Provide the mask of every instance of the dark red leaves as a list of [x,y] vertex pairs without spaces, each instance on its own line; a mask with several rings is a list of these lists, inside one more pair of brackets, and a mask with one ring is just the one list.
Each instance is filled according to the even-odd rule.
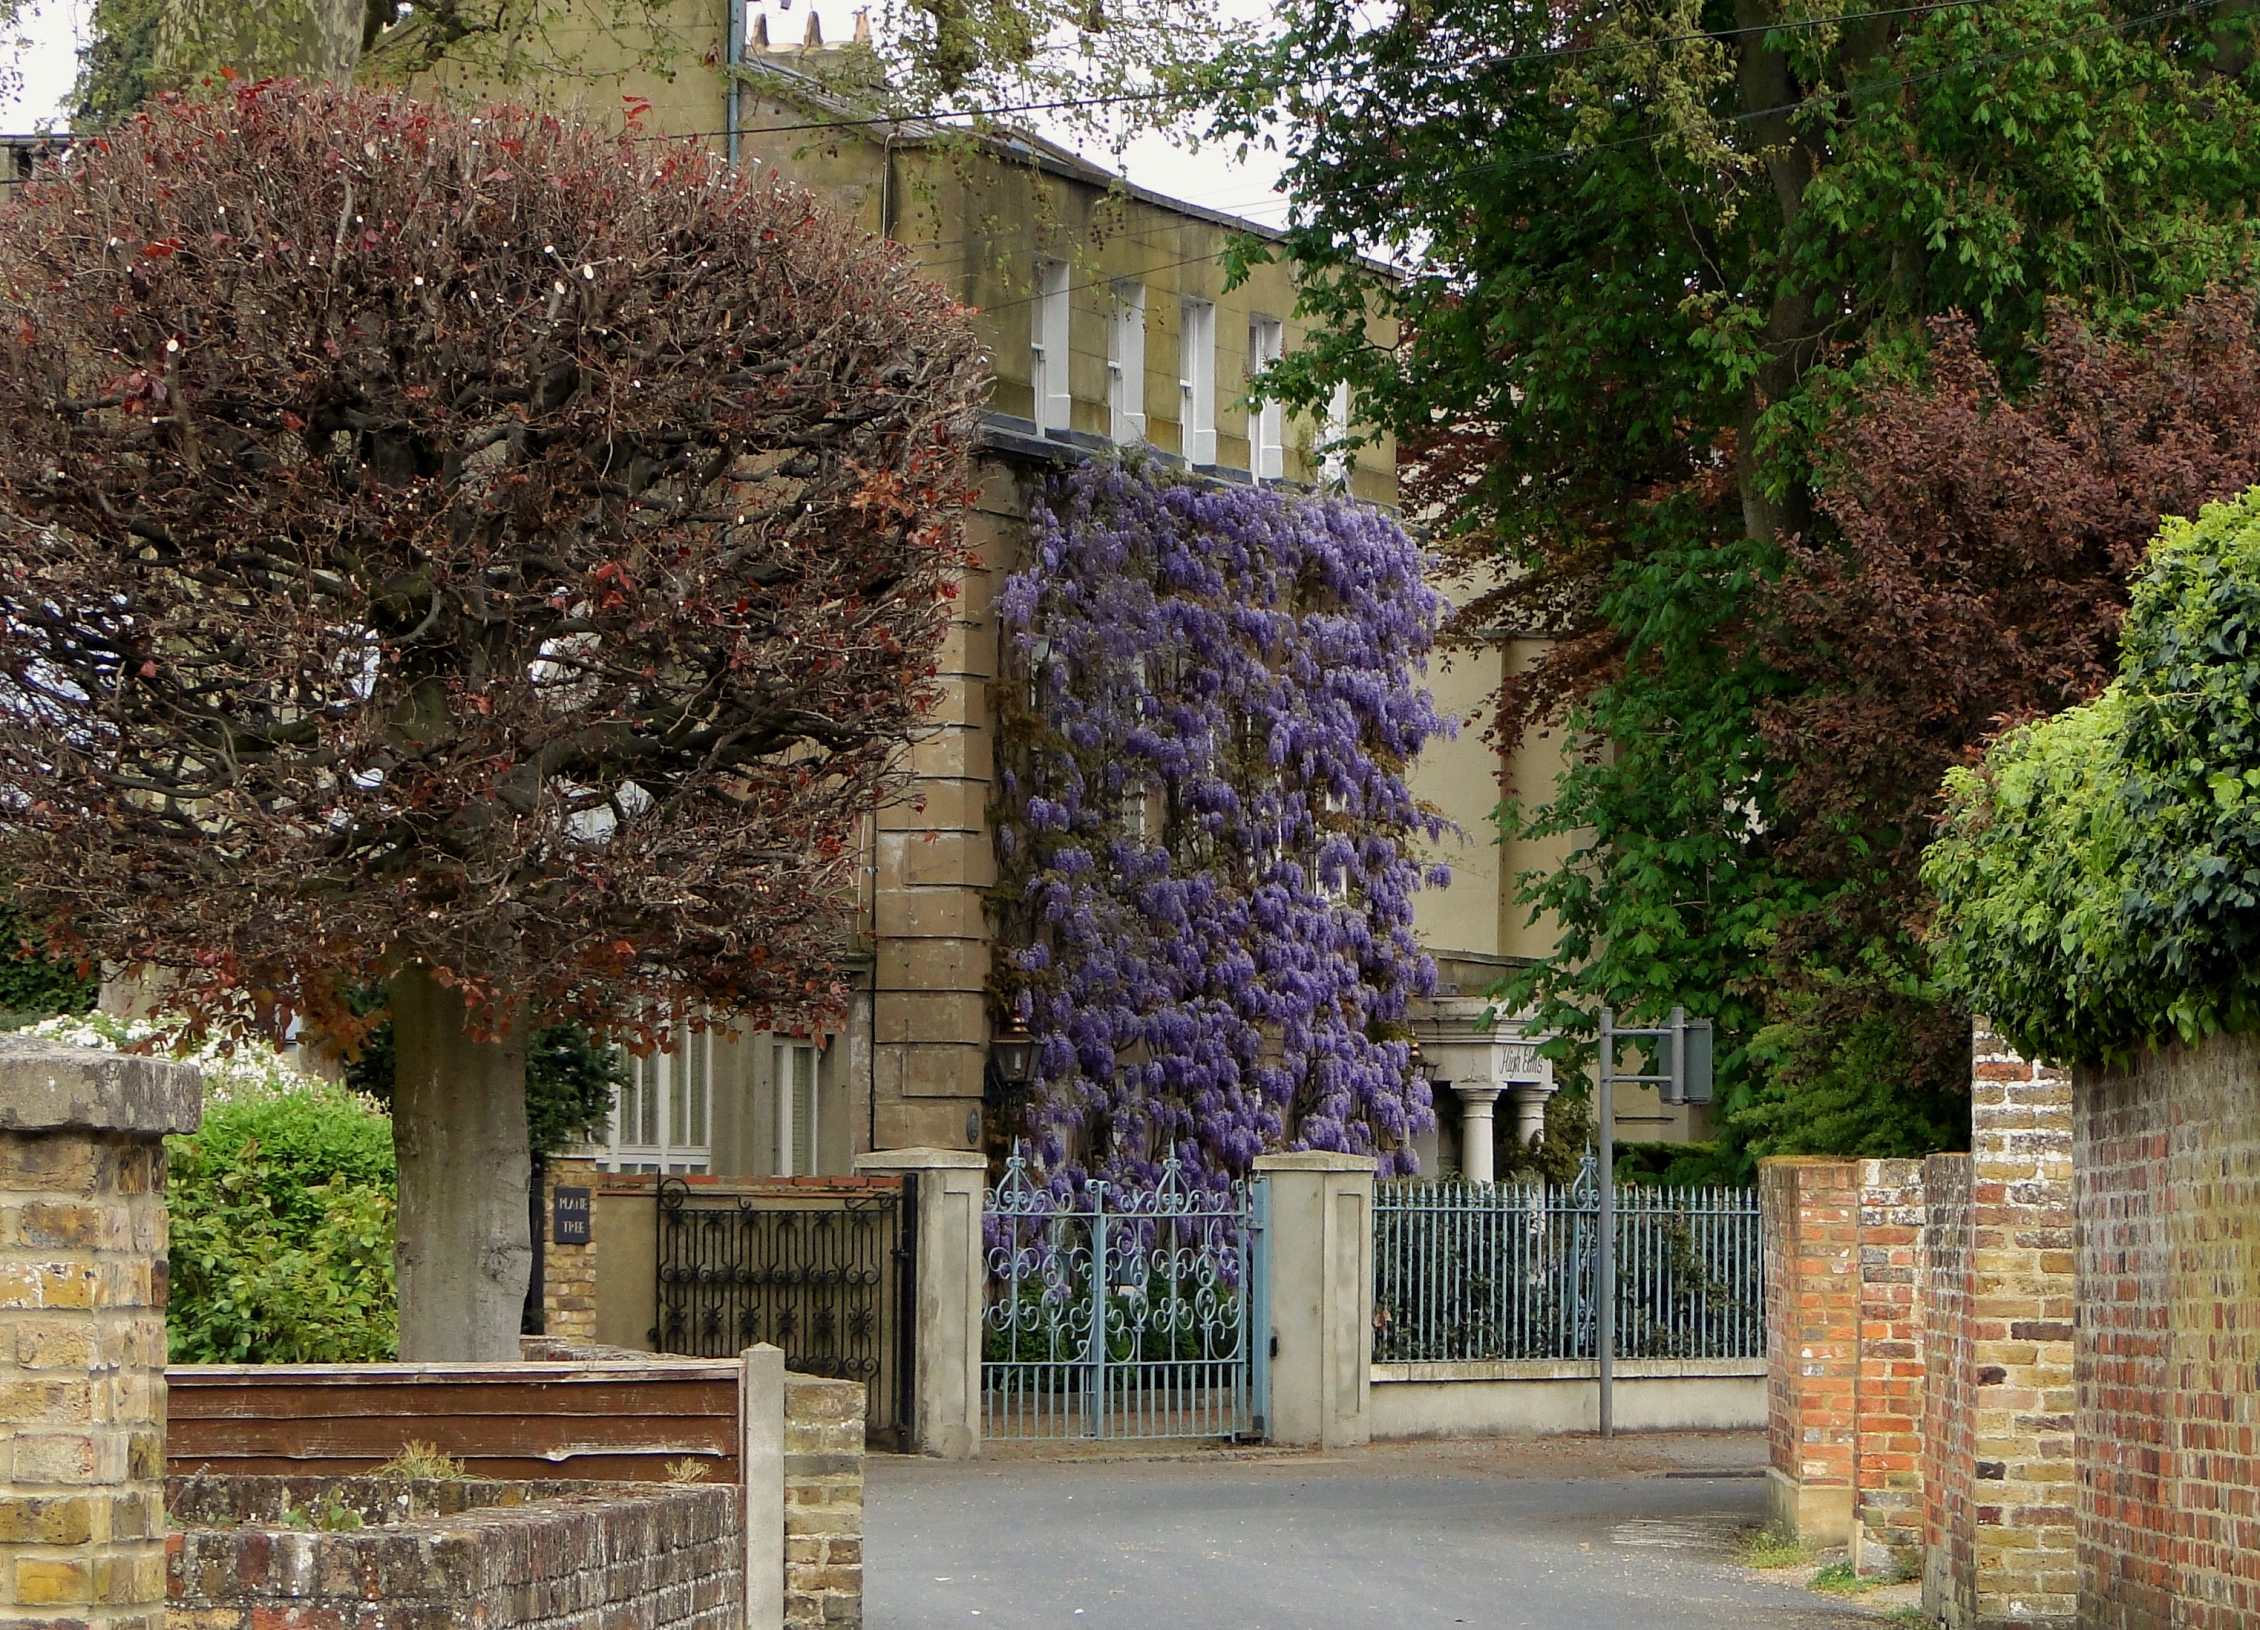
[[1811,689],[1760,716],[1768,746],[1794,766],[1783,858],[1814,879],[1883,877],[1862,904],[1884,928],[1919,912],[1915,857],[1930,838],[1942,774],[2003,724],[2086,699],[2110,678],[2126,589],[2163,514],[2187,514],[2260,480],[2260,366],[2251,295],[2214,292],[2140,338],[2102,339],[2060,310],[2036,350],[2037,380],[2011,400],[1961,320],[1940,320],[1928,382],[1881,392],[1834,435],[1838,468],[1819,498],[1841,541],[1792,545],[1789,572],[1772,595],[1768,659]]
[[[957,513],[982,365],[968,324],[903,258],[764,176],[504,108],[470,121],[406,100],[266,83],[211,101],[168,103],[75,151],[71,164],[12,205],[0,245],[0,424],[0,785],[31,792],[0,834],[0,866],[81,924],[100,955],[184,969],[179,995],[225,1020],[240,988],[318,1013],[339,987],[418,960],[558,1016],[627,1023],[679,998],[809,1023],[852,906],[862,817],[894,782],[948,616],[941,591],[963,561]],[[742,388],[711,337],[732,328],[797,371]],[[876,405],[843,423],[827,402]]]

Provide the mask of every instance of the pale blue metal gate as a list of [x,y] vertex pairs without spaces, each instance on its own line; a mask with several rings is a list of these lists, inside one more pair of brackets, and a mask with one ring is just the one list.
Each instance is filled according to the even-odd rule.
[[1246,1183],[1211,1189],[1190,1183],[1172,1159],[1150,1189],[1092,1181],[1076,1186],[1040,1182],[1017,1150],[984,1208],[987,1273],[983,1375],[983,1434],[990,1439],[1238,1437],[1260,1431],[1255,1331],[1269,1327],[1258,1312],[1256,1200]]

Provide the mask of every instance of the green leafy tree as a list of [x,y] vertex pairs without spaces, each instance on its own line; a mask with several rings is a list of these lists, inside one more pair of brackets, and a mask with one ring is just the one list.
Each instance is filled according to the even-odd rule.
[[37,1017],[84,1013],[97,999],[100,984],[92,969],[74,957],[52,953],[30,920],[4,894],[0,894],[0,1014]]
[[257,1093],[209,1103],[197,1134],[167,1139],[170,1254],[169,1351],[174,1362],[347,1362],[391,1360],[397,1352],[397,1302],[394,1266],[396,1184],[390,1120],[364,1098],[337,1087],[308,1082],[290,1091]]
[[[1525,787],[1505,815],[1510,834],[1576,837],[1566,869],[1523,879],[1523,899],[1561,925],[1556,953],[1505,992],[1575,1039],[1602,1003],[1650,1015],[1676,1001],[1718,1020],[1730,1158],[1771,1148],[1907,1153],[1952,1135],[1966,1035],[1905,918],[1867,911],[1870,814],[1799,802],[1796,761],[1764,738],[1759,722],[1828,679],[1789,670],[1769,648],[1791,545],[1839,547],[1825,498],[1829,444],[1872,394],[1923,370],[1931,317],[1958,312],[2012,394],[2034,376],[2031,348],[2056,300],[2112,333],[2248,271],[2256,244],[2252,20],[2245,6],[2015,0],[1856,12],[1801,0],[1420,0],[1378,21],[1350,0],[1291,0],[1277,44],[1223,62],[1227,128],[1286,149],[1299,213],[1285,246],[1331,339],[1281,366],[1269,386],[1307,406],[1347,379],[1368,419],[1396,430],[1414,461],[1407,498],[1438,513],[1441,541],[1500,586],[1473,599],[1462,624],[1550,636],[1551,654],[1501,693],[1498,732],[1564,731],[1572,765],[1554,788]],[[1362,276],[1358,258],[1380,249],[1410,267],[1392,287]],[[1365,340],[1376,314],[1402,325],[1395,348]]]
[[2093,702],[2009,734],[1949,781],[1950,819],[1924,871],[1939,898],[1938,959],[1942,974],[2026,1054],[2062,1060],[2118,1059],[2141,1047],[2260,1029],[2260,488],[2162,529],[2128,614],[2116,680]]
[[166,10],[165,0],[97,0],[88,18],[86,45],[81,49],[79,70],[72,96],[74,130],[104,129],[143,103],[156,89],[156,59],[159,30]]

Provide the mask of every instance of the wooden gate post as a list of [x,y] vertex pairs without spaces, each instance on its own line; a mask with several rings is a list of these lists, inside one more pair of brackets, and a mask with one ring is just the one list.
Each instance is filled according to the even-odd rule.
[[192,1066],[98,1050],[0,1038],[0,1630],[71,1623],[97,1630],[163,1630],[166,1618],[164,1533],[166,1233],[163,1134],[195,1129],[201,1116],[201,1076]]

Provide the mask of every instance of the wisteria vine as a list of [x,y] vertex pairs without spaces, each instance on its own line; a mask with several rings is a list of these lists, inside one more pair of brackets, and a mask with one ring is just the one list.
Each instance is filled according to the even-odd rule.
[[1423,580],[1424,554],[1392,519],[1348,501],[1204,484],[1134,461],[1092,464],[1054,481],[1033,509],[1034,564],[1008,580],[1000,600],[1011,671],[999,684],[1005,761],[1000,779],[997,995],[1037,1037],[1035,1079],[1021,1126],[1045,1170],[1151,1182],[1172,1153],[1197,1182],[1225,1182],[1268,1150],[1309,1149],[1378,1154],[1385,1171],[1413,1171],[1412,1139],[1435,1124],[1428,1084],[1410,1068],[1406,1001],[1434,990],[1435,967],[1414,939],[1412,895],[1449,877],[1416,854],[1447,825],[1413,798],[1404,771],[1429,737],[1453,730],[1418,683],[1445,603]]

